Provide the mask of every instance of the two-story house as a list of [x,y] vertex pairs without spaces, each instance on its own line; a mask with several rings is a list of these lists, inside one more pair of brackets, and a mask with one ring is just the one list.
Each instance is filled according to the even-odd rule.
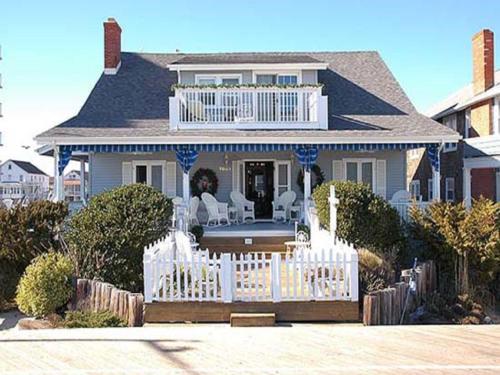
[[[495,71],[494,64],[494,35],[492,31],[484,29],[475,34],[472,39],[472,64],[473,68],[472,83],[460,89],[444,100],[432,106],[426,114],[447,127],[460,133],[464,140],[456,145],[449,145],[442,148],[441,158],[442,180],[441,179],[442,198],[448,201],[464,201],[470,206],[472,198],[486,197],[500,202],[500,71]],[[424,198],[432,196],[432,184],[428,183],[431,178],[430,166],[426,159],[422,158],[420,164],[411,178],[410,185],[420,192]]]
[[435,175],[439,176],[439,148],[447,143],[451,148],[460,138],[456,132],[418,113],[377,52],[183,53],[136,53],[121,51],[121,28],[113,18],[104,22],[104,71],[78,114],[65,122],[37,136],[36,140],[42,145],[39,153],[55,156],[56,195],[63,200],[62,175],[69,160],[82,160],[89,165],[89,197],[122,184],[147,183],[171,197],[181,196],[188,203],[192,194],[208,188],[219,202],[230,202],[231,193],[236,192],[255,204],[255,220],[273,220],[273,203],[285,192],[293,192],[294,206],[306,205],[316,182],[323,180],[350,180],[367,184],[376,193],[389,200],[396,192],[406,189],[406,150],[423,147],[428,148]]
[[49,190],[49,176],[30,162],[9,159],[0,165],[0,199],[21,199],[25,197],[29,199],[42,199],[47,197]]

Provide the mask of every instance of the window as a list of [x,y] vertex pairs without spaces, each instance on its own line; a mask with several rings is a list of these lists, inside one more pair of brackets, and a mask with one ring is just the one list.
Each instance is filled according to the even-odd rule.
[[151,186],[162,192],[164,191],[164,171],[165,163],[162,161],[137,161],[133,163],[133,181],[136,183],[143,183]]
[[428,194],[428,201],[432,201],[433,199],[433,179],[429,179],[427,180]]
[[195,75],[195,81],[197,85],[221,85],[219,84],[230,85],[239,84],[241,81],[241,75],[221,75],[216,74],[212,75]]
[[24,178],[24,176],[22,175],[19,176],[19,181],[22,182],[23,182]]
[[451,202],[455,201],[455,179],[452,177],[447,177],[445,180],[445,195],[446,201]]
[[495,135],[499,135],[500,133],[500,97],[495,97],[494,101],[493,112],[493,134]]
[[278,77],[277,81],[278,85],[293,85],[298,83],[298,79],[297,75],[278,75]]
[[414,180],[410,182],[410,191],[412,198],[417,199],[417,200],[420,199],[420,180]]
[[11,170],[12,169],[12,165],[10,163],[8,166],[8,170]]
[[470,108],[466,110],[465,115],[465,125],[464,134],[464,138],[468,138],[470,137],[471,121],[471,112]]
[[[457,116],[456,114],[452,114],[443,118],[443,125],[453,130],[457,131]],[[457,150],[457,144],[455,143],[453,144],[445,144],[443,151],[448,152]]]
[[370,159],[344,159],[345,180],[349,181],[368,184],[373,191],[374,179],[374,160]]

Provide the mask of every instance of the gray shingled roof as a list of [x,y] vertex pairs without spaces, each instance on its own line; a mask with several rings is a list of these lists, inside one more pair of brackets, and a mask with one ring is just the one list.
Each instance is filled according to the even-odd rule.
[[222,54],[193,54],[187,55],[174,62],[173,64],[253,64],[267,64],[282,63],[286,64],[293,63],[320,63],[320,61],[307,54],[283,53],[226,53]]
[[[77,115],[63,123],[39,135],[38,139],[73,137],[155,137],[159,136],[178,137],[189,135],[198,135],[205,137],[244,136],[249,138],[264,136],[339,137],[365,136],[372,137],[402,137],[433,136],[438,137],[455,136],[455,132],[418,113],[377,52],[320,52],[299,54],[328,64],[328,70],[318,71],[318,80],[325,85],[323,92],[328,95],[329,131],[287,130],[264,131],[234,130],[208,131],[169,131],[168,97],[172,95],[171,85],[177,82],[177,73],[166,69],[168,65],[181,59],[194,58],[201,55],[163,54],[148,54],[123,52],[122,57],[122,66],[116,75],[101,75],[87,100]],[[218,56],[222,59],[256,56],[280,56],[284,59],[295,57],[298,53],[242,54],[208,54],[202,56]]]
[[23,169],[26,173],[33,174],[43,175],[47,176],[48,175],[30,162],[10,159],[9,161],[15,164],[20,168]]

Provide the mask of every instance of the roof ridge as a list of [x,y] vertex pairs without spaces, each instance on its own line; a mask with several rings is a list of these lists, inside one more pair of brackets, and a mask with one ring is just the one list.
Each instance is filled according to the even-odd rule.
[[234,51],[226,52],[148,52],[126,51],[122,51],[122,53],[127,54],[150,55],[168,55],[179,56],[194,55],[198,56],[209,55],[232,55],[255,54],[260,54],[258,55],[267,54],[301,54],[305,55],[318,54],[353,54],[372,53],[379,54],[378,50],[355,50],[351,51],[242,51],[238,52]]

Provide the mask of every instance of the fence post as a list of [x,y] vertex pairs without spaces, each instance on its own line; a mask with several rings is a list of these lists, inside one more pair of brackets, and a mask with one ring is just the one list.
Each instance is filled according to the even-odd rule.
[[153,298],[152,289],[152,278],[153,272],[152,257],[149,251],[145,251],[143,256],[144,278],[144,299],[146,303],[152,302],[152,296]]
[[271,274],[272,292],[272,296],[273,302],[281,302],[281,253],[273,253],[271,260]]
[[225,303],[231,303],[233,298],[232,283],[232,262],[230,253],[224,253],[221,257],[221,291],[222,301]]
[[358,301],[358,266],[358,255],[357,251],[353,248],[351,246],[350,253],[350,263],[351,279],[351,301],[353,302]]

